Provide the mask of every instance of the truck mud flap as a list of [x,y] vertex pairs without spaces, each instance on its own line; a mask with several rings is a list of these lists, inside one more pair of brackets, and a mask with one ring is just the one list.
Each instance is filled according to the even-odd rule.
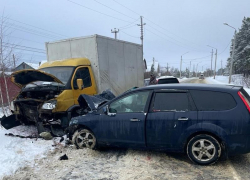
[[10,129],[17,126],[21,125],[20,121],[17,121],[15,117],[15,115],[11,115],[7,117],[5,116],[4,116],[0,119],[1,123],[2,126],[6,129]]

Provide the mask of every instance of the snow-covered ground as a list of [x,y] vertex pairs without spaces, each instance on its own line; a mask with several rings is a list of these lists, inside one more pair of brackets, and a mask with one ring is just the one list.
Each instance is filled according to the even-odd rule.
[[[210,77],[206,78],[206,82],[209,84],[228,84],[229,80],[229,76],[216,76],[215,80],[213,77]],[[244,85],[243,76],[241,75],[233,75],[232,78],[232,82],[229,84],[233,85],[237,85],[245,87],[244,88],[248,93],[250,96],[250,88],[247,88],[245,84]]]
[[25,136],[38,134],[35,126],[20,126],[7,130],[0,126],[0,179],[2,179],[4,175],[9,175],[14,173],[18,168],[28,166],[26,165],[33,166],[34,164],[34,160],[37,159],[43,158],[44,156],[48,151],[53,149],[52,145],[54,141],[47,141],[39,139],[35,139],[23,138],[7,136],[4,134],[9,133]]

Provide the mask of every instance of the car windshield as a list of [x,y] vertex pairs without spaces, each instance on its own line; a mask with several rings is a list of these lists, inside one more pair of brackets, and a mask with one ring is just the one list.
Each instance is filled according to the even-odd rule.
[[40,69],[40,70],[53,75],[56,77],[65,84],[67,84],[67,82],[68,82],[74,68],[75,67],[47,67],[49,68],[44,68]]

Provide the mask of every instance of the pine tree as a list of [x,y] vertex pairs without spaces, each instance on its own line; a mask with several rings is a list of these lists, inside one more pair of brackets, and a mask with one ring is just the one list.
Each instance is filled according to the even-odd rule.
[[151,74],[155,74],[154,61],[155,61],[153,57],[153,64],[151,66],[151,72],[150,70]]
[[[235,50],[233,68],[235,72],[236,73],[243,73],[248,76],[250,73],[250,18],[248,17],[249,18],[244,17],[243,19],[241,28],[239,30],[236,35]],[[230,55],[232,55],[233,44],[233,40],[232,39],[232,44],[230,50]],[[226,66],[230,67],[231,58],[228,59],[228,65]]]

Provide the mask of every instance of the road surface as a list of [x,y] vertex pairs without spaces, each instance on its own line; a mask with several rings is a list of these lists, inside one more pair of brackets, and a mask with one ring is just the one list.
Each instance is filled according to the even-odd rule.
[[[228,180],[237,180],[241,179],[243,180],[250,179],[250,154],[242,155],[231,157],[225,161],[219,160],[216,164],[208,166],[200,166],[192,163],[185,154],[168,153],[148,151],[112,149],[101,151],[100,150],[96,151],[88,149],[78,150],[73,146],[67,147],[61,147],[59,146],[56,151],[48,154],[46,158],[37,161],[34,166],[30,166],[22,168],[16,172],[13,176],[8,176],[3,179],[10,180],[20,179],[31,180],[35,179],[58,180],[63,180],[72,179],[76,180],[85,179],[119,179],[123,180],[132,179],[144,180],[163,179],[174,179],[183,180],[190,179],[201,180],[205,179],[209,180],[213,179]],[[189,79],[182,82],[183,83],[206,83],[206,80],[193,79]],[[70,160],[60,161],[58,160],[59,156],[66,154]]]

